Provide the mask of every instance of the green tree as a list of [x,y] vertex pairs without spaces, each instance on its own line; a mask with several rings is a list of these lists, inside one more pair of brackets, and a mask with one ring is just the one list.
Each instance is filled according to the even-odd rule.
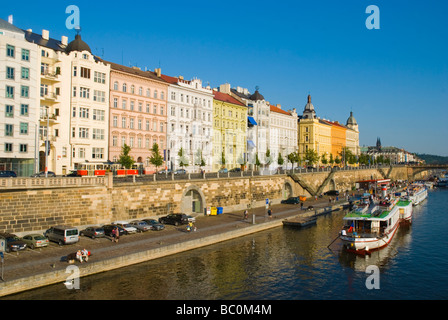
[[156,143],[154,143],[152,148],[151,151],[150,163],[153,164],[156,168],[156,172],[158,171],[158,167],[160,167],[163,163],[163,158],[160,153],[158,144]]
[[278,156],[277,163],[280,167],[281,166],[284,164],[284,160],[280,152]]
[[129,169],[130,169],[135,162],[132,156],[129,155],[131,148],[126,144],[124,144],[123,148],[122,146],[122,151],[120,155],[119,154],[119,159],[118,161],[124,168]]
[[181,166],[183,168],[188,166],[189,164],[188,158],[185,155],[185,153],[182,147],[181,147],[178,153],[179,159],[179,166]]
[[333,161],[337,164],[340,164],[341,162],[341,158],[340,160],[339,156],[336,156],[335,160]]
[[310,149],[306,152],[304,160],[307,161],[308,165],[314,166],[312,165],[316,164],[319,160],[319,156],[315,150],[314,149]]
[[259,157],[258,158],[258,153],[256,153],[255,158],[255,165],[257,169],[258,169],[261,164]]
[[196,162],[195,164],[200,167],[200,170],[203,166],[207,165],[206,164],[203,158],[202,151],[203,150],[199,149],[198,150],[196,154]]
[[225,168],[226,162],[225,155],[224,151],[222,151],[221,160],[222,168]]
[[334,164],[334,160],[333,155],[331,152],[330,155],[329,161],[330,165],[333,165]]
[[328,164],[328,161],[326,157],[326,156],[325,152],[323,155],[322,153],[321,160],[322,164],[324,164],[324,165]]
[[272,162],[270,149],[267,149],[265,157],[266,159],[265,163],[267,167],[268,166],[272,163]]

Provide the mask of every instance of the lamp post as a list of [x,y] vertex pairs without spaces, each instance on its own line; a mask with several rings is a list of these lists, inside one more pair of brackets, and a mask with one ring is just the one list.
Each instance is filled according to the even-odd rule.
[[48,175],[48,160],[49,142],[49,133],[48,135],[49,127],[49,110],[48,106],[46,106],[47,120],[46,140],[45,145],[45,176],[47,179]]

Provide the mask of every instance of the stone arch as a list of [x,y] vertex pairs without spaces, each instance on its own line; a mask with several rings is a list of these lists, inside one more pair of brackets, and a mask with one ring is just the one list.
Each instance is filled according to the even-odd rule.
[[183,192],[181,202],[181,213],[189,214],[198,213],[202,213],[206,205],[205,196],[201,189],[194,185],[190,185],[192,186],[187,187],[185,191]]
[[336,184],[334,180],[335,179],[331,179],[329,182],[328,186],[328,190],[337,190],[336,188]]
[[287,181],[286,180],[283,186],[282,193],[282,197],[283,199],[287,199],[294,196],[294,191],[293,187],[291,183]]

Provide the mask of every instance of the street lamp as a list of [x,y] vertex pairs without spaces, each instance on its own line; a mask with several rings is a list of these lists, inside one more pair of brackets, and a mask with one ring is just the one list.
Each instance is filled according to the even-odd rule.
[[46,141],[45,144],[45,176],[47,179],[48,175],[48,159],[49,143],[50,145],[49,138],[49,133],[48,135],[49,127],[49,108],[50,107],[46,106],[47,120]]

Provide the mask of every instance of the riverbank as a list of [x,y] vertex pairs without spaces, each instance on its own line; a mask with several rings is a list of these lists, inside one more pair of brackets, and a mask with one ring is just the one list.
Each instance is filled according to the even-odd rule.
[[60,247],[53,244],[48,248],[44,248],[17,253],[10,253],[5,256],[4,275],[4,281],[0,283],[0,297],[57,283],[63,283],[72,273],[66,272],[68,264],[64,258],[69,254],[79,249],[85,248],[92,252],[92,256],[88,263],[74,263],[79,269],[79,276],[82,277],[123,267],[214,244],[272,228],[281,226],[283,219],[299,216],[305,216],[338,210],[346,203],[341,201],[329,204],[327,197],[316,200],[307,200],[306,207],[312,206],[314,210],[300,210],[299,205],[272,205],[272,218],[268,218],[265,207],[252,209],[247,221],[242,220],[242,212],[225,213],[217,216],[198,216],[195,221],[199,231],[188,233],[184,227],[167,226],[165,230],[159,232],[153,231],[140,234],[120,237],[120,243],[114,243],[107,238],[94,240],[83,237],[78,244]]

